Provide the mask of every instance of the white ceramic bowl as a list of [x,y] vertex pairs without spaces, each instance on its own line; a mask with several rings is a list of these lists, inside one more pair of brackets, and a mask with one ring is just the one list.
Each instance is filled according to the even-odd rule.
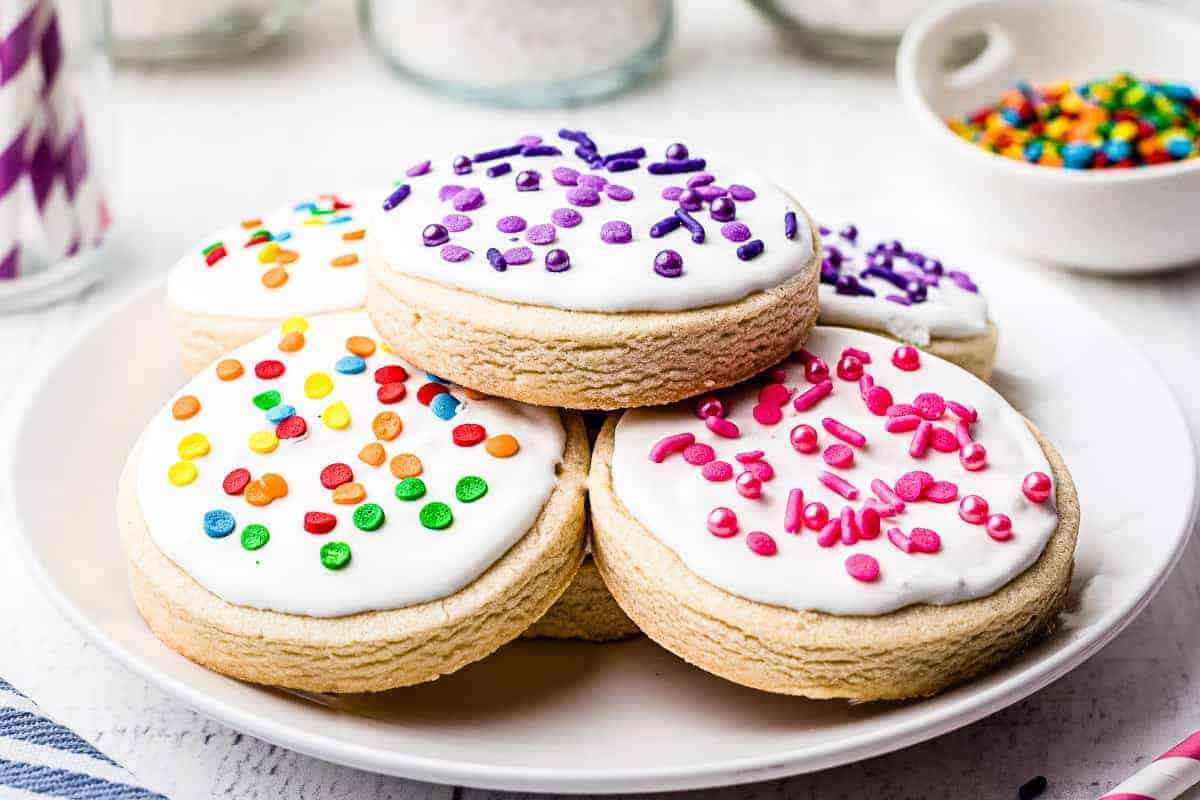
[[[1040,166],[991,154],[955,136],[943,121],[988,105],[1021,78],[1038,85],[1060,79],[1082,81],[1128,70],[1140,76],[1200,86],[1200,22],[1146,3],[1114,0],[971,0],[935,5],[906,31],[898,54],[897,77],[902,96],[928,140],[930,183],[943,194],[946,214],[972,234],[1000,248],[1049,263],[1097,272],[1130,273],[1170,269],[1200,262],[1200,159],[1125,170],[1073,170]],[[977,60],[952,72],[943,68],[943,56],[953,38],[983,31],[989,42]]]

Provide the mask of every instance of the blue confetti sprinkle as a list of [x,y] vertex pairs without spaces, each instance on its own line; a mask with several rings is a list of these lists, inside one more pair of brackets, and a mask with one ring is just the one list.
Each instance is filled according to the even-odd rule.
[[291,231],[284,231],[279,233],[274,236],[274,241],[279,242],[286,241],[293,237]]
[[296,414],[296,410],[294,406],[286,404],[280,404],[270,409],[265,412],[266,419],[273,424],[277,424],[288,418]]
[[434,397],[430,403],[430,409],[439,418],[445,420],[449,420],[454,417],[460,404],[459,400],[449,393],[441,393]]
[[236,526],[235,519],[230,512],[218,509],[205,512],[203,519],[204,531],[211,538],[222,538],[232,533]]
[[295,205],[293,209],[294,212],[305,212],[312,213],[317,210],[316,204],[312,202],[306,202]]
[[431,373],[426,372],[426,377],[428,381],[440,384],[446,384],[447,381]]
[[328,220],[327,220],[326,224],[340,224],[352,221],[353,217],[350,215],[340,215]]
[[339,358],[335,365],[335,369],[338,373],[350,375],[362,373],[366,368],[366,361],[360,357],[351,355]]

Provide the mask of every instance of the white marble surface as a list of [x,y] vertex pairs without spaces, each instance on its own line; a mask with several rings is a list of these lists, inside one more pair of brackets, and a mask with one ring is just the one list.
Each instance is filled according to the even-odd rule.
[[[957,232],[939,229],[938,199],[920,179],[919,140],[913,137],[888,75],[819,65],[793,51],[744,5],[728,0],[682,2],[678,35],[664,72],[648,84],[615,100],[566,112],[522,113],[470,108],[423,94],[392,77],[362,49],[349,0],[321,0],[288,40],[246,63],[186,71],[129,71],[117,77],[122,204],[127,253],[112,279],[75,300],[39,311],[0,318],[0,417],[4,441],[13,425],[11,398],[23,388],[29,365],[54,358],[73,331],[111,309],[171,262],[204,231],[318,187],[374,184],[427,153],[437,154],[439,140],[481,141],[515,132],[571,126],[622,128],[709,142],[724,151],[745,151],[804,199],[816,213],[888,216],[899,232],[924,232],[923,241],[956,241]],[[1099,655],[1060,681],[1004,712],[939,739],[863,763],[792,779],[705,793],[719,798],[1010,797],[1030,775],[1046,774],[1054,800],[1084,800],[1098,795],[1200,725],[1200,543],[1194,540],[1173,575],[1144,614]],[[207,721],[126,671],[91,646],[42,598],[10,546],[0,570],[0,674],[171,798],[496,798],[508,796],[380,777],[288,752]],[[1200,271],[1126,281],[1046,272],[1111,320],[1145,351],[1180,397],[1194,431],[1200,429]],[[12,520],[7,499],[0,493],[0,520]],[[1112,380],[1121,380],[1121,364],[1112,364]],[[11,532],[0,523],[0,547]]]

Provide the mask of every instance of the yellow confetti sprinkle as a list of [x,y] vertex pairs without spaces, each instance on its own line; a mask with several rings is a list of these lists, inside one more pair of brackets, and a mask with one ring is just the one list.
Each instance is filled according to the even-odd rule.
[[274,263],[280,248],[278,244],[274,242],[268,242],[258,251],[257,258],[260,264],[265,264]]
[[314,399],[319,399],[324,397],[331,393],[334,387],[333,381],[328,374],[320,372],[314,372],[305,379],[304,386],[304,392],[307,397]]
[[339,401],[332,404],[326,408],[322,415],[322,419],[326,426],[335,430],[339,430],[344,429],[350,425],[351,418],[349,410],[343,402]]
[[192,483],[196,478],[198,474],[198,470],[194,464],[188,461],[182,461],[174,464],[168,468],[167,475],[168,479],[173,485],[182,487]]
[[303,333],[308,330],[309,324],[305,318],[297,316],[289,318],[283,321],[281,325],[281,332],[285,334],[294,332]]
[[273,452],[279,446],[279,439],[273,432],[267,431],[259,431],[252,434],[249,438],[249,448],[256,453],[265,454]]
[[303,220],[302,225],[324,225],[325,221],[323,217],[310,217],[310,218]]
[[201,433],[193,433],[185,436],[180,440],[177,446],[177,451],[180,458],[186,461],[191,460],[205,456],[210,452],[210,445],[209,441],[205,435]]

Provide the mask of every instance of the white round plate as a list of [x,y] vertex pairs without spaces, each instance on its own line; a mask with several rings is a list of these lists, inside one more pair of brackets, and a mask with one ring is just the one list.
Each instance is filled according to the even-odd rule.
[[1055,442],[1074,472],[1084,511],[1069,609],[1054,634],[992,674],[936,697],[916,702],[854,705],[769,695],[733,685],[689,666],[644,639],[606,645],[566,642],[516,642],[486,660],[431,684],[370,696],[303,696],[230,680],[191,663],[159,643],[142,622],[128,594],[114,511],[117,475],[143,423],[185,380],[163,308],[161,286],[141,296],[79,339],[31,394],[15,442],[11,477],[23,542],[36,578],[67,616],[114,658],[190,706],[236,729],[300,752],[374,771],[432,781],[511,790],[605,792],[683,789],[754,781],[826,768],[891,751],[957,728],[1007,706],[1057,679],[1101,648],[1144,607],[1183,549],[1194,511],[1195,466],[1188,431],[1174,399],[1157,374],[1112,328],[1065,294],[1018,271],[982,273],[1003,334],[995,384]]

